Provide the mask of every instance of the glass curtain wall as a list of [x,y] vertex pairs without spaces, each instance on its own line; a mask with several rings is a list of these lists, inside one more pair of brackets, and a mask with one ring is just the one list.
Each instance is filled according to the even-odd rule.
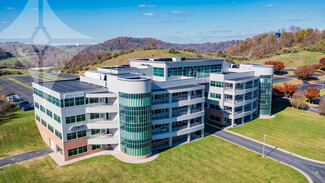
[[259,114],[262,115],[271,115],[272,99],[272,84],[273,86],[272,80],[272,76],[270,75],[261,75],[259,85],[260,85],[259,102]]
[[119,92],[120,125],[121,150],[121,151],[126,154],[130,156],[144,156],[149,154],[152,152],[151,145],[151,93],[139,94],[128,94]]

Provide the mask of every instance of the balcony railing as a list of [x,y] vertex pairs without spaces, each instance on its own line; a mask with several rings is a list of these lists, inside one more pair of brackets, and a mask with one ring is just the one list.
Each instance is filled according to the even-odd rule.
[[197,108],[195,109],[196,108],[190,110],[190,112],[191,114],[195,113],[203,111],[202,110],[202,108]]
[[169,98],[164,98],[162,99],[156,99],[151,101],[151,102],[153,105],[158,104],[162,104],[169,103]]
[[172,102],[177,102],[181,101],[188,100],[188,95],[184,96],[182,96],[172,97]]
[[102,133],[98,133],[100,134],[97,134],[89,136],[90,139],[97,138],[115,138],[117,137],[112,134]]
[[191,99],[203,98],[203,95],[191,95]]
[[180,126],[172,128],[172,131],[177,131],[188,128],[188,126],[187,125],[184,125]]
[[165,113],[154,114],[151,116],[152,120],[156,120],[169,118],[169,112],[163,112]]
[[234,113],[235,115],[243,113],[243,111],[235,111]]
[[188,114],[188,110],[187,109],[185,110],[177,110],[172,112],[172,117],[176,117],[186,115]]
[[157,128],[152,130],[152,135],[161,134],[170,132],[169,131],[169,127],[167,126],[165,127]]
[[191,124],[190,123],[190,127],[193,127],[198,126],[204,124],[201,122],[196,122]]

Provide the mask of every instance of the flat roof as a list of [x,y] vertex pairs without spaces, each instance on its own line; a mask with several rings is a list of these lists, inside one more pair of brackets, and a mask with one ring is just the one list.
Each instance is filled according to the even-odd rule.
[[176,58],[159,58],[141,59],[129,59],[130,62],[142,62],[159,63],[181,63],[186,62],[184,63],[197,62],[203,62],[222,61],[225,59],[219,58],[203,58],[185,57],[178,57]]
[[250,77],[245,77],[230,79],[226,79],[224,80],[236,81],[247,80],[248,79],[259,78],[256,76],[248,76]]
[[202,88],[205,86],[201,85],[196,85],[192,84],[194,85],[179,86],[166,88],[154,90],[151,91],[162,91],[173,90],[186,89],[198,87],[202,87]]
[[104,87],[99,86],[91,84],[86,82],[81,82],[78,77],[77,79],[71,80],[64,80],[45,82],[34,82],[37,83],[39,85],[57,92],[59,93],[63,93],[81,91],[93,90],[97,89],[102,90]]

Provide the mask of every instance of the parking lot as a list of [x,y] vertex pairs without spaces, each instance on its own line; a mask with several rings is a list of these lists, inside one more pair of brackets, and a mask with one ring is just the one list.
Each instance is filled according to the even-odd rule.
[[[15,76],[14,75],[13,79],[18,80],[17,81],[27,85],[32,86],[32,82],[40,82],[53,81],[60,80],[73,79],[78,78],[78,76],[66,74],[46,73],[31,73],[31,74]],[[7,79],[0,79],[0,85],[4,87],[8,92],[9,94],[9,91],[13,91],[16,95],[19,95],[24,101],[28,101],[29,103],[33,103],[33,93],[31,89],[26,87],[11,80]]]

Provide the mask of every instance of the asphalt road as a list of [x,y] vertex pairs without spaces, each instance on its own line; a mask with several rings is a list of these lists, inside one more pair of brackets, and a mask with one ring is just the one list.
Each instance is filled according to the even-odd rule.
[[0,168],[13,164],[28,160],[45,155],[50,153],[54,151],[49,147],[46,148],[37,150],[25,153],[12,156],[0,159]]
[[[288,153],[280,150],[267,145],[265,147],[265,153],[266,157],[268,157],[289,165],[298,169],[306,174],[311,178],[314,183],[325,183],[325,163],[323,164],[316,162],[311,161]],[[262,154],[263,152],[263,144],[235,134],[230,132],[226,130],[222,130],[207,125],[205,130],[215,136],[238,145],[246,148],[257,153]]]
[[22,98],[30,103],[33,103],[33,94],[32,90],[16,83],[10,80],[6,79],[0,79],[0,85],[4,87],[4,88],[8,90],[12,90],[15,94],[20,96]]

